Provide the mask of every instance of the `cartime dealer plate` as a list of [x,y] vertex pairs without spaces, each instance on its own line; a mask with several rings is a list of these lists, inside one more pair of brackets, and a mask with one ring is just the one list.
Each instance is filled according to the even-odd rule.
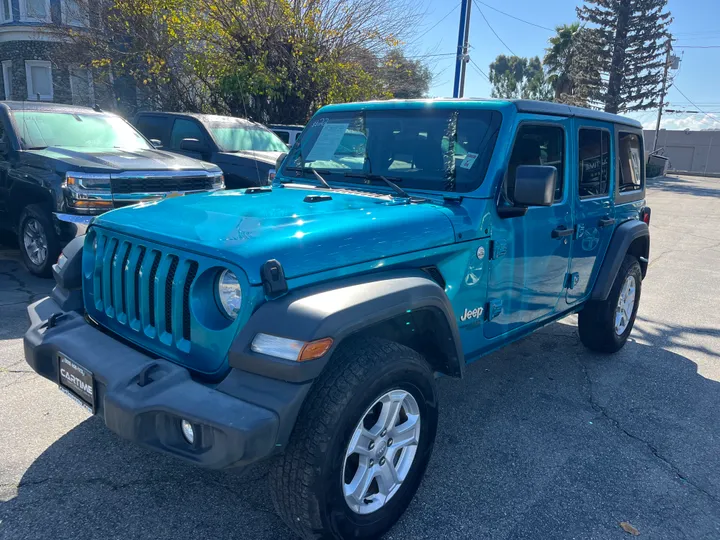
[[88,369],[81,366],[60,352],[58,355],[58,368],[59,378],[58,382],[61,390],[73,398],[90,411],[94,413],[95,405],[95,391],[93,375]]

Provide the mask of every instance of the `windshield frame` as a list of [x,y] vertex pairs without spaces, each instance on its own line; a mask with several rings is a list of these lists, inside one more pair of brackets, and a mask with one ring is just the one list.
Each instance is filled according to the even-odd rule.
[[[427,195],[437,194],[467,195],[479,190],[484,184],[498,153],[499,143],[507,126],[506,111],[501,107],[473,106],[469,103],[454,103],[450,106],[414,107],[412,103],[402,103],[395,107],[376,107],[371,104],[359,104],[355,107],[341,106],[331,106],[330,110],[319,110],[308,123],[301,138],[293,146],[278,173],[278,182],[292,181],[308,174],[315,168],[332,184],[378,188],[385,189],[381,182],[372,181],[382,176],[398,184],[402,189]],[[317,167],[313,167],[313,160],[307,161],[307,156],[311,156],[317,137],[310,139],[308,133],[313,127],[327,123],[350,123],[342,137],[356,131],[363,135],[367,134],[368,125],[377,122],[410,119],[416,114],[432,111],[433,116],[428,119],[428,127],[433,122],[448,121],[448,129],[440,142],[443,155],[449,153],[445,168],[413,177],[401,169],[397,169],[398,177],[394,173],[392,166],[385,171],[379,172],[370,162],[375,158],[368,156],[366,144],[363,168],[341,166],[343,162],[336,159],[337,153],[333,158],[319,161]],[[455,153],[456,144],[463,148],[458,141],[458,117],[461,123],[469,122],[463,133],[473,132],[472,123],[479,121],[485,123],[485,131],[479,133],[477,154],[480,159],[478,169],[465,175],[465,179],[457,184],[458,159],[462,160],[462,154],[467,155],[470,150],[465,149],[459,154]],[[312,144],[301,153],[303,140],[310,140]],[[462,169],[472,169],[472,164]],[[368,121],[369,115],[377,115]],[[328,166],[332,161],[336,166]]]
[[[274,152],[278,151],[286,153],[289,149],[285,143],[270,129],[265,125],[246,119],[235,117],[219,116],[217,121],[211,117],[206,115],[199,118],[199,119],[217,147],[219,151],[228,153],[245,152]],[[223,127],[221,124],[230,124],[235,123],[239,128],[268,132],[277,139],[284,149],[280,150],[237,150],[229,149],[221,144],[221,142],[214,132],[214,128]],[[233,126],[227,126],[232,128]]]
[[[151,142],[134,126],[126,119],[116,114],[104,112],[97,112],[93,110],[74,110],[34,109],[28,108],[27,110],[19,109],[7,109],[8,117],[12,126],[13,136],[19,149],[25,151],[37,149],[24,142],[20,126],[21,122],[18,122],[17,113],[33,113],[73,115],[80,115],[105,118],[110,118],[121,121],[131,129],[141,140],[145,142],[146,148],[124,148],[120,147],[104,148],[103,151],[120,150],[153,150],[155,149]],[[66,145],[51,145],[45,148],[54,147],[61,147],[85,149],[98,149],[98,147],[81,147]]]

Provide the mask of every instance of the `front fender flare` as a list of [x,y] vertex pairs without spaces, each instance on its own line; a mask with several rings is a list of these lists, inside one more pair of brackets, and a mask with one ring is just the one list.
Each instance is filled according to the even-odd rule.
[[[452,307],[444,290],[422,270],[386,272],[338,280],[291,292],[283,297],[265,303],[253,315],[232,344],[228,358],[230,367],[286,381],[299,383],[314,379],[321,373],[335,349],[345,338],[362,330],[402,314],[418,310],[433,310],[447,322],[447,328],[443,333],[443,346],[454,374],[461,376],[464,368],[464,359],[457,325]],[[329,337],[334,339],[333,347],[321,358],[306,362],[293,362],[256,353],[249,348],[256,333],[266,333],[306,342]]]

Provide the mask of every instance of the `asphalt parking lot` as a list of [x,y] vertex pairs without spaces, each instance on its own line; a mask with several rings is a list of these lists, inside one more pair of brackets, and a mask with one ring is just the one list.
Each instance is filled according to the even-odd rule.
[[[648,197],[652,210],[651,266],[643,290],[638,322],[627,346],[615,356],[591,354],[581,346],[573,319],[557,323],[472,365],[463,381],[441,379],[441,419],[436,448],[425,479],[414,502],[387,538],[601,539],[630,537],[619,525],[629,521],[645,539],[720,539],[720,233],[720,179],[684,177],[651,181]],[[30,277],[22,267],[14,249],[0,247],[0,539],[282,539],[292,537],[274,513],[265,480],[267,465],[247,471],[244,475],[209,472],[136,447],[120,439],[24,364],[22,337],[27,325],[25,305],[49,293],[53,282]]]

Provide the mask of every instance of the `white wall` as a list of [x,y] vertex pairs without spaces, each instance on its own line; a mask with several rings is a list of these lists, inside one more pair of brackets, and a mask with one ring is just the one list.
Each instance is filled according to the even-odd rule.
[[[662,154],[670,159],[670,170],[685,172],[720,174],[720,130],[696,131],[664,130],[659,131],[658,144],[658,149],[663,149]],[[653,147],[655,134],[654,130],[645,130],[644,133],[646,150],[651,151]]]

